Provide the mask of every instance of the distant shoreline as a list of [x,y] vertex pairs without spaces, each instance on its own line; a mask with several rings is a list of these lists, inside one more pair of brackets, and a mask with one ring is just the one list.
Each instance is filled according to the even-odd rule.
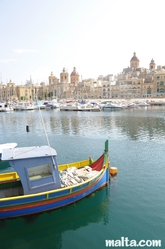
[[152,102],[161,103],[165,103],[165,98],[157,98],[145,97],[147,98],[143,97],[145,98],[133,98],[129,99],[119,98],[103,99],[104,98],[94,99],[84,99],[82,100],[93,102],[103,102],[107,101],[118,102],[128,102],[126,103],[135,102]]

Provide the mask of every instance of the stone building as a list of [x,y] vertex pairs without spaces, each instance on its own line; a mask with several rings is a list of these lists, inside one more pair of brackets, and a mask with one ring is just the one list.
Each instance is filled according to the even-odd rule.
[[79,82],[80,78],[79,80],[79,74],[76,70],[76,67],[74,67],[72,72],[70,76],[70,83],[74,83],[75,85]]
[[111,74],[105,75],[107,76],[100,75],[97,80],[93,79],[80,80],[80,76],[75,67],[69,76],[68,72],[64,67],[60,75],[60,80],[51,72],[48,78],[49,82],[47,86],[44,81],[39,84],[32,84],[31,81],[23,85],[18,86],[10,80],[10,82],[6,84],[0,83],[0,101],[27,100],[34,100],[37,95],[37,99],[53,99],[51,98],[65,99],[72,98],[70,99],[105,98],[124,98],[126,99],[144,97],[152,97],[165,96],[165,66],[156,66],[155,62],[152,58],[149,64],[149,68],[140,67],[140,61],[137,56],[134,51],[133,56],[130,60],[130,66],[123,69],[122,73],[115,76]]
[[111,82],[107,81],[102,81],[102,98],[108,98],[108,99],[112,97],[111,84]]
[[67,98],[76,98],[77,94],[77,86],[79,82],[79,75],[74,66],[73,71],[70,75],[70,84],[69,81],[69,75],[65,68],[64,67],[62,71],[60,74],[60,82],[53,74],[53,72],[52,71],[49,77],[49,84],[48,89],[49,87],[49,93],[50,97],[53,97],[61,99],[62,98],[66,99]]
[[44,100],[48,98],[48,92],[49,94],[48,87],[45,82],[41,82],[40,85],[39,89],[38,87],[37,96],[38,100]]
[[69,75],[65,68],[63,68],[63,70],[60,74],[60,83],[69,83]]
[[155,91],[155,95],[160,96],[164,96],[165,94],[165,69],[163,67],[159,66],[158,69],[158,70],[154,75],[154,81]]
[[0,101],[14,101],[18,100],[16,89],[16,84],[10,80],[10,82],[5,85],[6,84],[1,83],[0,86]]
[[19,101],[23,100],[32,101],[36,101],[36,100],[38,96],[39,89],[42,87],[38,84],[37,84],[28,83],[24,85],[20,85],[16,87],[16,91],[17,95]]
[[139,60],[136,55],[135,51],[133,55],[133,56],[130,61],[130,67],[133,69],[135,69],[139,67]]
[[57,90],[58,86],[59,79],[52,73],[54,72],[51,72],[49,78],[48,93],[49,96],[47,97],[56,97],[58,94],[58,88]]
[[[119,85],[119,95],[117,95],[121,98],[133,98],[146,97],[157,96],[164,93],[163,91],[162,82],[157,82],[156,84],[156,79],[155,74],[156,75],[160,74],[160,70],[161,68],[161,75],[158,76],[159,79],[160,76],[161,80],[163,76],[161,76],[163,73],[161,66],[158,66],[156,70],[156,65],[153,59],[151,61],[149,65],[149,69],[144,68],[140,66],[140,61],[136,55],[135,51],[130,61],[130,67],[126,68],[124,68],[122,73],[117,76],[117,85]],[[159,91],[156,85],[161,84],[161,87],[159,87]],[[112,92],[113,90],[113,86],[111,91]]]

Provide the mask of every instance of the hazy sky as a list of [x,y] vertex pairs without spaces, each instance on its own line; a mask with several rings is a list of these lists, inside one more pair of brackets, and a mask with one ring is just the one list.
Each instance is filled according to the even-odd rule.
[[96,78],[100,75],[115,74],[122,72],[122,69],[129,66],[131,57],[135,51],[140,61],[140,66],[148,68],[152,57],[155,61],[156,65],[165,65],[165,43],[164,14],[165,0],[104,0],[0,0],[0,81],[7,83],[10,79],[17,84],[24,84],[31,76],[34,83],[44,81],[48,82],[48,78],[52,70],[58,79],[64,66],[70,74],[75,66],[82,79],[92,78]]

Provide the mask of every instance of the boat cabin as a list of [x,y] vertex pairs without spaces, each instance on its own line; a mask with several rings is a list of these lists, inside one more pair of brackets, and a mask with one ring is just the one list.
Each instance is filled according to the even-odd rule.
[[23,189],[23,194],[32,194],[56,189],[61,187],[61,183],[58,168],[57,161],[56,157],[57,155],[56,151],[52,148],[48,146],[39,146],[35,147],[28,147],[8,149],[3,149],[2,160],[9,162],[10,166],[14,168],[14,170],[18,173]]
[[6,149],[8,149],[6,148],[11,149],[17,146],[17,143],[7,143],[3,144],[0,144],[0,159],[1,161],[2,154],[2,150]]

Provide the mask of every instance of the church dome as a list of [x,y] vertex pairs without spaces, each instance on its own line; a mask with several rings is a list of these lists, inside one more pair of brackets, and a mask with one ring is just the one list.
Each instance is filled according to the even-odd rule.
[[155,63],[152,57],[151,63]]
[[71,76],[79,76],[78,72],[77,72],[75,67],[74,66],[73,73],[72,71]]
[[134,51],[133,58],[132,56],[131,61],[138,61],[139,63],[139,59],[137,57],[135,52]]

